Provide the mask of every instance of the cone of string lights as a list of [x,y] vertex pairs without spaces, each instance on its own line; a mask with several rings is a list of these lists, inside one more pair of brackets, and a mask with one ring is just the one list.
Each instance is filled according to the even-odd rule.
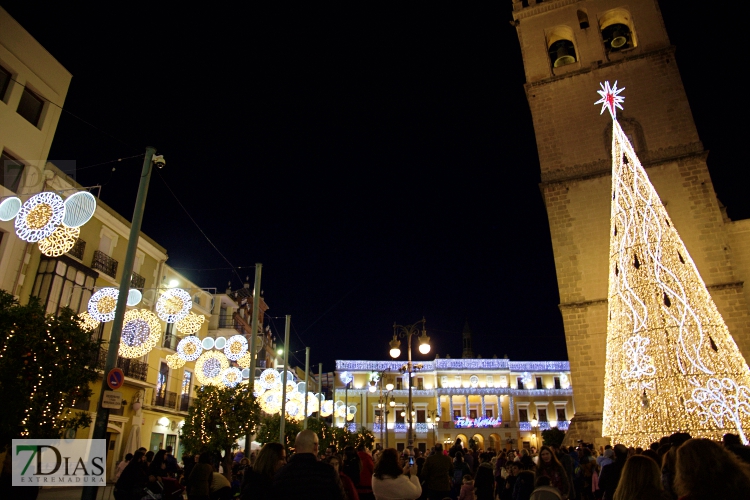
[[643,447],[675,432],[688,432],[693,437],[720,439],[726,433],[738,434],[744,443],[748,443],[747,431],[750,427],[750,371],[709,293],[696,267],[629,141],[616,119],[616,108],[622,109],[622,90],[605,82],[600,90],[602,110],[608,109],[613,119],[612,158],[612,186],[607,340],[602,434],[616,443]]

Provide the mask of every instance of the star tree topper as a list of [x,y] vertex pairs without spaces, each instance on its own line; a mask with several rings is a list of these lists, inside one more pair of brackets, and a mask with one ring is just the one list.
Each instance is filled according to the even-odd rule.
[[618,95],[626,88],[617,89],[617,80],[611,88],[608,80],[603,83],[605,84],[600,83],[601,90],[596,91],[602,98],[593,104],[602,104],[600,115],[604,113],[605,108],[609,110],[613,120],[616,120],[616,108],[623,109],[621,105],[625,97]]

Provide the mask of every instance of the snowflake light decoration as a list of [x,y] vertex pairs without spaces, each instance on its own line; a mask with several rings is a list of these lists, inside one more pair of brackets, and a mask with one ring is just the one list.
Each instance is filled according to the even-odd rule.
[[171,354],[166,356],[167,365],[172,369],[178,369],[185,365],[186,361],[181,357],[177,354]]
[[177,354],[186,361],[195,361],[203,353],[203,347],[201,342],[196,336],[187,336],[180,341],[177,346]]
[[189,335],[197,333],[200,329],[205,320],[205,316],[197,314],[190,312],[182,319],[176,322],[175,325],[178,331],[184,334]]
[[207,351],[202,353],[195,363],[196,377],[197,381],[202,385],[213,385],[218,386],[221,382],[221,373],[229,367],[229,363],[225,356],[221,353],[216,351]]
[[94,319],[104,323],[112,321],[114,319],[116,306],[119,295],[119,291],[117,288],[109,287],[104,287],[99,290],[89,299],[88,306],[88,311]]
[[260,386],[267,390],[271,390],[280,380],[280,376],[278,372],[274,369],[269,368],[263,371],[260,375],[259,382],[258,380]]
[[604,84],[600,83],[601,89],[596,92],[602,97],[593,104],[603,104],[599,115],[603,114],[604,110],[608,109],[614,121],[616,118],[616,108],[623,109],[621,105],[625,97],[618,95],[626,88],[617,89],[617,80],[611,88],[608,80]]
[[91,331],[99,327],[100,322],[91,316],[87,311],[83,311],[77,315],[77,320],[82,329],[86,331]]
[[23,204],[15,219],[15,226],[18,237],[28,242],[33,243],[48,237],[62,222],[65,212],[64,202],[60,196],[51,192],[42,192],[31,197]]
[[185,290],[178,288],[173,288],[164,292],[159,298],[156,305],[157,313],[160,319],[168,323],[175,323],[186,317],[192,307],[192,298]]
[[80,228],[76,227],[72,228],[60,225],[47,237],[38,241],[39,250],[46,256],[55,257],[61,256],[71,250],[74,246],[80,234]]
[[231,367],[222,371],[222,381],[226,386],[230,387],[234,387],[242,381],[242,375],[241,370],[235,367]]
[[234,335],[228,339],[223,350],[227,358],[233,361],[236,361],[246,353],[248,348],[248,344],[246,338],[242,335]]
[[146,309],[134,309],[125,313],[118,354],[122,357],[127,358],[135,358],[140,357],[148,353],[157,343],[161,335],[161,326],[158,319],[155,314]]

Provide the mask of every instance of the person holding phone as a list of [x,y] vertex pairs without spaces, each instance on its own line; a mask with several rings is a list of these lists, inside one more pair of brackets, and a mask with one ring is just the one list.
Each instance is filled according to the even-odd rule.
[[375,466],[372,483],[373,494],[376,500],[415,500],[421,496],[422,490],[416,471],[413,467],[414,463],[412,454],[405,458],[403,469],[399,461],[398,450],[389,447],[381,453]]

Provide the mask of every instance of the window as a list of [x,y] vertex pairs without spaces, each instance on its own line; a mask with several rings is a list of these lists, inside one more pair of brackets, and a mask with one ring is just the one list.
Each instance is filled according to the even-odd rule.
[[62,307],[68,307],[77,313],[87,309],[88,302],[93,292],[97,274],[85,266],[65,256],[57,258],[47,258],[43,257],[40,261],[32,295],[39,298],[44,305],[46,314],[57,314]]
[[379,424],[383,423],[382,414],[381,416],[382,410],[380,409],[375,409],[374,412],[374,418],[375,418],[374,422],[378,424]]
[[529,421],[528,414],[528,409],[526,408],[519,408],[519,421],[524,422]]
[[478,418],[477,417],[477,410],[475,409],[470,409],[469,412],[469,418],[474,419]]
[[186,370],[183,372],[183,376],[181,388],[180,411],[188,411],[190,404],[190,394],[192,379],[192,372]]
[[5,94],[7,90],[12,77],[11,78],[11,73],[1,66],[0,67],[0,101],[4,100]]
[[485,411],[485,417],[488,418],[493,418],[494,416],[494,410],[490,408],[486,408]]
[[0,184],[1,184],[13,192],[17,192],[19,187],[23,172],[25,168],[25,164],[19,160],[13,157],[4,151],[0,156],[0,161],[2,169],[0,172]]
[[176,442],[176,440],[177,436],[173,434],[168,434],[166,438],[166,447],[171,447],[174,453]]
[[454,409],[453,413],[454,419],[458,418],[462,416],[462,413],[460,409]]
[[38,126],[44,105],[44,100],[33,92],[27,88],[24,88],[17,110],[17,113],[35,126]]
[[543,382],[542,377],[536,377],[536,389],[543,389]]
[[548,420],[547,417],[547,410],[545,409],[538,409],[539,421],[541,422],[545,422]]
[[405,410],[404,408],[397,408],[394,413],[395,413],[395,422],[398,423],[405,423],[405,416],[406,415],[402,416],[402,412],[406,411]]
[[589,22],[587,14],[584,10],[578,10],[577,13],[579,24],[580,29],[585,29],[589,27]]
[[523,377],[518,377],[517,380],[517,387],[518,389],[522,389],[524,388]]
[[561,386],[560,377],[554,377],[554,388],[557,389],[561,389]]
[[403,443],[397,443],[397,450],[400,454],[405,448],[405,444]]
[[559,421],[565,421],[567,420],[565,408],[558,408],[556,409],[557,419]]
[[417,377],[417,389],[419,390],[423,390],[424,388],[424,382],[423,377]]
[[488,387],[492,387],[494,383],[494,381],[493,376],[490,375],[486,377],[486,383]]
[[417,409],[416,412],[416,422],[419,423],[425,423],[426,421],[426,411],[424,410]]
[[460,375],[456,375],[454,378],[455,387],[461,387],[462,383],[462,379]]
[[160,368],[157,378],[157,382],[155,390],[155,406],[164,406],[167,398],[167,388],[169,372],[169,368],[166,362],[161,361]]
[[396,377],[396,390],[402,390],[402,380],[399,376],[397,379]]

